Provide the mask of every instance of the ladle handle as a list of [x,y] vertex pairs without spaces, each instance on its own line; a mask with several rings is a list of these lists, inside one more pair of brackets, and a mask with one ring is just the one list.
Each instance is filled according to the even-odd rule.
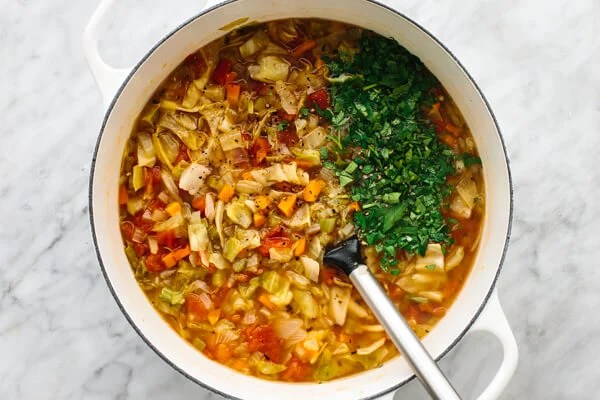
[[380,322],[395,345],[401,352],[413,369],[417,377],[433,399],[448,400],[461,400],[459,395],[431,357],[400,313],[366,265],[360,265],[349,274],[349,276],[354,285]]

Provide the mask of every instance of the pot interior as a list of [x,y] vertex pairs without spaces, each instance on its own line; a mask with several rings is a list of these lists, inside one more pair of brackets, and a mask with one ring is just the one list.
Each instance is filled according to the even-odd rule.
[[151,305],[135,280],[124,253],[119,229],[117,196],[121,157],[135,119],[148,99],[170,72],[190,53],[227,32],[221,28],[234,21],[248,18],[246,22],[298,17],[338,20],[370,29],[384,36],[392,37],[423,61],[454,99],[470,127],[483,162],[486,188],[486,214],[479,252],[470,275],[450,311],[424,340],[424,346],[437,359],[459,340],[479,313],[492,289],[501,263],[509,229],[511,198],[508,166],[501,138],[493,117],[477,87],[452,55],[430,35],[405,17],[379,4],[364,0],[306,0],[301,3],[280,2],[272,0],[238,0],[227,3],[189,21],[157,45],[135,68],[108,111],[97,147],[91,187],[91,204],[93,231],[98,253],[106,279],[121,308],[134,327],[151,347],[168,362],[187,376],[210,389],[230,397],[261,400],[280,399],[283,393],[288,400],[315,398],[356,399],[373,397],[399,386],[414,375],[403,357],[397,357],[380,368],[321,384],[295,384],[267,381],[241,374],[208,359],[173,331]]

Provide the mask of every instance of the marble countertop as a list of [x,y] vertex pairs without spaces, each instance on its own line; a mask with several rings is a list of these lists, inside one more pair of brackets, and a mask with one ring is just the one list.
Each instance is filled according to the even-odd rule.
[[[100,96],[84,60],[81,42],[83,29],[98,1],[59,0],[36,2],[29,0],[4,0],[0,14],[0,160],[0,261],[0,398],[20,400],[41,399],[201,399],[217,398],[174,371],[145,345],[121,314],[103,279],[92,246],[88,214],[87,187],[92,151],[103,115]],[[464,1],[400,0],[389,2],[426,27],[453,51],[481,86],[495,112],[509,148],[515,187],[515,210],[512,242],[497,288],[520,347],[520,363],[503,399],[594,399],[600,391],[600,294],[600,264],[594,255],[600,247],[600,45],[600,5],[597,0]],[[153,42],[198,10],[202,1],[176,0],[125,0],[116,4],[99,45],[106,60],[118,66],[127,66],[141,57]],[[500,344],[486,335],[467,338],[441,362],[466,398],[473,398],[494,373],[501,358]],[[397,400],[426,398],[414,380],[396,396]]]

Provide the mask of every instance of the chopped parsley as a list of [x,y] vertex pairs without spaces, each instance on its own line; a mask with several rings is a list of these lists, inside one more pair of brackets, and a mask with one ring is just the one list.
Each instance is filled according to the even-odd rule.
[[440,85],[419,60],[393,40],[364,32],[357,52],[339,52],[337,57],[327,60],[333,83],[331,90],[332,106],[327,110],[317,110],[331,121],[332,131],[329,148],[320,154],[329,156],[326,166],[334,170],[343,186],[348,186],[352,200],[359,202],[362,209],[354,214],[354,221],[362,237],[369,245],[373,245],[382,257],[381,266],[386,271],[397,271],[397,251],[402,249],[412,253],[424,254],[429,242],[450,243],[449,227],[441,211],[443,201],[451,191],[445,178],[455,173],[453,163],[454,155],[451,149],[437,139],[434,127],[423,115],[422,108],[436,102],[431,90]]
[[277,124],[277,131],[283,131],[287,129],[289,125],[288,121],[282,121]]

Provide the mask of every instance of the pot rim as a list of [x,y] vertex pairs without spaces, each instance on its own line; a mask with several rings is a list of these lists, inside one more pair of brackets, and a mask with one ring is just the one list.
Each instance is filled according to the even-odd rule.
[[[133,76],[137,73],[139,69],[154,52],[159,47],[182,29],[199,18],[217,9],[239,1],[240,0],[226,0],[205,9],[184,21],[155,43],[133,67],[121,84],[106,110],[93,152],[88,189],[88,205],[91,230],[95,252],[103,275],[111,294],[125,318],[146,344],[164,361],[175,370],[188,379],[205,389],[229,399],[242,400],[211,386],[192,376],[173,362],[164,354],[148,339],[129,314],[118,297],[106,270],[98,244],[94,219],[93,203],[94,191],[93,192],[96,161],[101,141],[109,118],[117,101]],[[445,51],[458,66],[472,84],[483,101],[486,109],[491,117],[500,142],[506,164],[509,188],[509,213],[505,241],[495,275],[488,291],[471,319],[465,326],[457,337],[434,360],[438,362],[462,340],[482,312],[494,290],[505,260],[507,251],[511,236],[514,208],[514,190],[509,157],[504,139],[495,115],[487,99],[479,86],[467,70],[459,60],[446,46],[424,27],[403,13],[392,7],[375,0],[361,0],[363,1],[384,8],[411,24],[424,33]],[[369,400],[378,398],[396,390],[414,379],[417,375],[413,375],[378,393],[357,400]]]

